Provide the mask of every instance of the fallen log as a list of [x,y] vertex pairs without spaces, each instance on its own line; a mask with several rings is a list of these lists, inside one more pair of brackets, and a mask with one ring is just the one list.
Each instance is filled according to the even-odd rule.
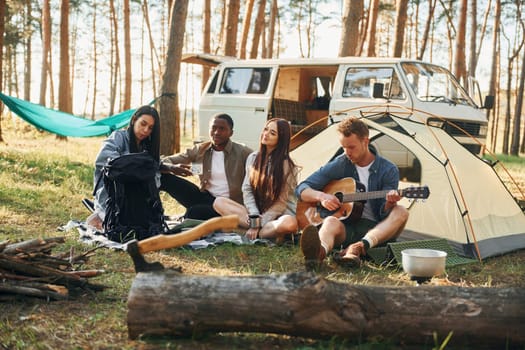
[[516,288],[472,288],[441,286],[386,287],[344,284],[327,280],[312,273],[300,272],[280,275],[237,277],[186,276],[174,271],[162,271],[138,273],[132,285],[128,298],[128,335],[132,340],[140,336],[162,335],[191,336],[205,332],[233,332],[237,331],[285,334],[313,338],[331,338],[335,336],[347,339],[362,340],[370,337],[408,344],[434,344],[434,335],[441,342],[453,331],[449,344],[507,347],[525,342],[525,290]]

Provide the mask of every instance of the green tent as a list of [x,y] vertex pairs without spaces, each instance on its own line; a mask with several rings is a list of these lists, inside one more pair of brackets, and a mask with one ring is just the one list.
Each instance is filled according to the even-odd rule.
[[64,112],[47,108],[46,107],[0,93],[0,98],[9,109],[23,119],[38,128],[58,135],[72,137],[91,137],[104,135],[108,135],[113,131],[121,128],[127,126],[135,110],[134,108],[103,119],[97,120],[93,120],[75,116]]

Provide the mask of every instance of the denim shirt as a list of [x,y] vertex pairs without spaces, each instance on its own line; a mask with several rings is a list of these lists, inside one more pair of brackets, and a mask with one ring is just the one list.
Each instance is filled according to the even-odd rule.
[[[334,180],[339,180],[350,176],[359,182],[359,177],[355,166],[343,153],[313,173],[306,179],[299,184],[295,190],[296,196],[300,199],[301,194],[305,189],[310,188],[315,190],[322,191],[327,184]],[[368,191],[381,191],[385,190],[398,189],[399,179],[399,169],[391,162],[375,153],[375,159],[369,170]],[[376,221],[380,221],[386,217],[389,213],[384,208],[386,201],[386,196],[381,198],[369,200]],[[375,152],[371,149],[374,154]]]

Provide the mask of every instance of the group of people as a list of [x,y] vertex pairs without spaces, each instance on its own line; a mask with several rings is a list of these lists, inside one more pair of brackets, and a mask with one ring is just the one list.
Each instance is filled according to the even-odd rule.
[[[300,247],[308,266],[319,265],[335,248],[334,260],[353,265],[359,265],[369,249],[396,239],[403,229],[408,217],[407,209],[397,204],[401,197],[398,193],[399,171],[395,165],[378,155],[369,144],[368,126],[358,118],[347,118],[338,124],[339,142],[344,152],[332,160],[298,184],[297,180],[300,167],[290,158],[291,127],[287,119],[273,118],[267,121],[260,135],[258,151],[232,141],[234,122],[228,114],[218,114],[212,117],[209,124],[210,141],[197,144],[181,153],[161,158],[159,154],[160,136],[160,122],[158,112],[151,106],[142,106],[134,113],[127,130],[115,131],[105,141],[95,161],[95,179],[99,176],[104,163],[109,159],[125,154],[146,151],[161,164],[156,179],[158,190],[166,192],[187,209],[183,217],[204,220],[223,215],[237,214],[240,218],[239,226],[246,230],[246,236],[250,239],[264,238],[280,242],[300,231],[296,213],[298,200],[320,206],[330,212],[335,212],[342,204],[334,194],[324,192],[325,187],[331,182],[351,177],[365,186],[366,191],[390,190],[385,198],[369,200],[364,204],[362,215],[358,218],[339,218],[334,215],[327,215],[320,225],[311,224],[301,229]],[[86,220],[88,224],[100,230],[105,214],[104,206],[107,194],[100,183],[95,183],[95,212]],[[185,178],[194,174],[190,164],[202,164],[199,173],[199,186]]]

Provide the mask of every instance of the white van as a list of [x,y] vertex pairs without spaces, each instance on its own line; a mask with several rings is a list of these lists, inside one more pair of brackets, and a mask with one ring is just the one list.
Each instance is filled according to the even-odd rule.
[[[220,61],[204,88],[199,105],[199,140],[205,140],[209,138],[207,125],[211,116],[217,113],[228,113],[234,120],[234,139],[255,149],[258,145],[260,132],[268,118],[279,117],[289,120],[294,134],[292,148],[296,147],[328,125],[328,120],[340,119],[346,116],[380,114],[386,112],[442,127],[473,153],[478,153],[483,150],[476,140],[484,145],[487,132],[487,120],[483,108],[491,108],[491,99],[487,99],[483,106],[476,104],[448,70],[439,66],[414,60],[395,58],[348,57],[329,59],[266,59],[246,60],[230,59],[215,61],[208,56],[185,55],[184,62],[212,64]],[[475,138],[464,135],[463,129]]]
[[[474,153],[479,153],[481,149],[477,142],[464,134],[463,129],[484,145],[487,132],[487,122],[483,108],[491,108],[488,98],[482,108],[481,103],[476,104],[448,70],[439,66],[418,61],[399,58],[344,57],[332,59],[268,59],[246,60],[228,59],[218,65],[203,90],[199,107],[199,139],[208,140],[208,122],[211,116],[217,113],[228,113],[235,121],[235,140],[257,149],[259,134],[268,118],[280,117],[290,120],[294,134],[308,125],[312,126],[304,132],[305,136],[295,138],[294,147],[301,143],[301,139],[305,139],[327,125],[327,118],[338,118],[366,113],[380,113],[387,110],[391,113],[424,122],[440,125]],[[193,55],[191,61],[187,56],[185,61],[200,62]]]

